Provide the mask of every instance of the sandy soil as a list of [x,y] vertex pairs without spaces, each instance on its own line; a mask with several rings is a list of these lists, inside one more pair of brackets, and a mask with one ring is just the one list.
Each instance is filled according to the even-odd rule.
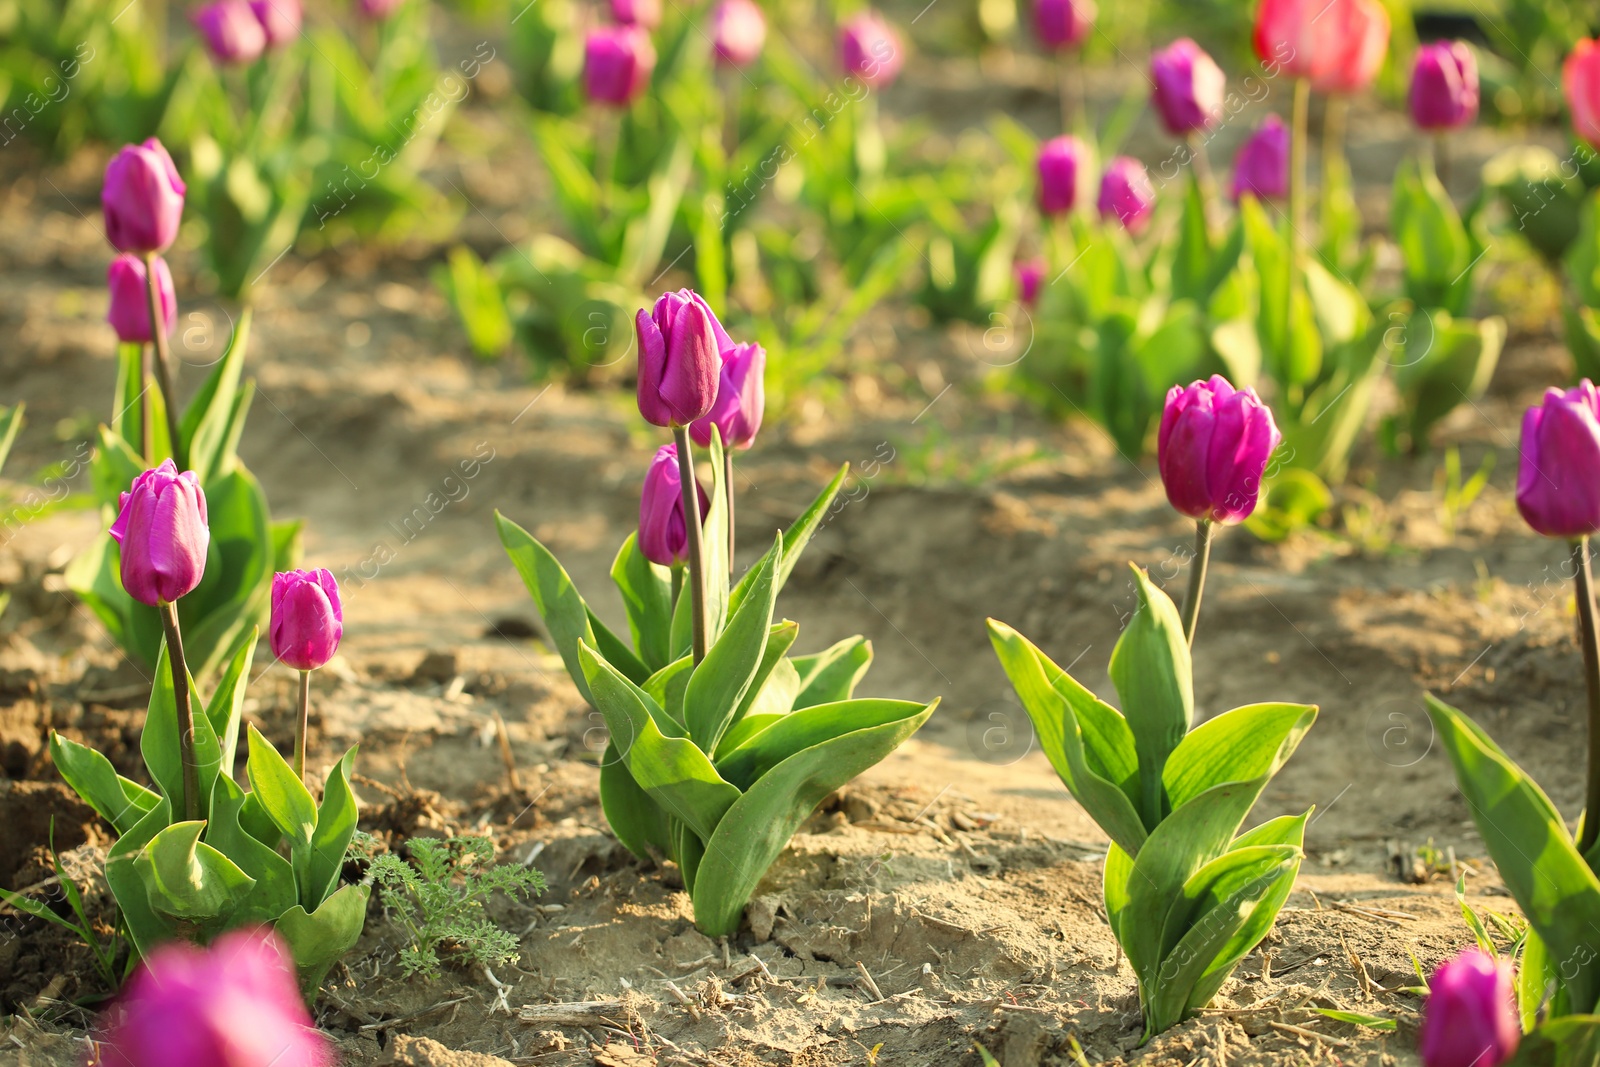
[[[350,1064],[976,1065],[978,1042],[1011,1067],[1102,1061],[1171,1065],[1415,1061],[1416,975],[1470,940],[1451,893],[1453,858],[1465,866],[1473,906],[1511,911],[1462,804],[1421,709],[1424,690],[1440,691],[1480,720],[1572,816],[1581,804],[1582,691],[1569,594],[1551,578],[1561,552],[1527,533],[1511,502],[1518,412],[1567,369],[1550,333],[1515,333],[1490,396],[1443,426],[1470,471],[1491,451],[1500,457],[1488,490],[1448,528],[1433,488],[1440,456],[1400,461],[1363,453],[1333,526],[1272,547],[1232,530],[1218,544],[1195,667],[1202,715],[1265,698],[1319,703],[1322,717],[1256,810],[1262,818],[1317,805],[1301,881],[1270,940],[1246,961],[1214,1010],[1138,1050],[1138,1003],[1098,902],[1104,838],[1052,775],[986,643],[986,614],[1014,623],[1099,692],[1110,693],[1104,665],[1133,597],[1126,560],[1178,582],[1191,531],[1167,508],[1153,464],[1130,465],[1090,426],[1047,424],[994,388],[970,329],[932,329],[903,307],[884,308],[862,327],[834,398],[782,412],[740,469],[739,539],[753,547],[801,508],[836,463],[893,456],[814,542],[780,603],[808,651],[860,631],[878,650],[863,692],[944,701],[922,733],[814,816],[763,884],[749,927],[723,945],[698,935],[673,877],[632,860],[607,832],[595,799],[597,723],[537,635],[534,611],[492,532],[496,506],[548,542],[607,619],[621,619],[606,573],[614,547],[636,519],[637,483],[655,441],[635,419],[629,397],[528,381],[518,363],[473,363],[426,271],[437,249],[422,247],[285,257],[260,296],[250,361],[260,387],[242,453],[266,486],[276,515],[308,518],[307,563],[333,568],[347,591],[346,646],[317,682],[314,729],[321,764],[359,739],[365,826],[399,848],[409,834],[488,833],[509,861],[535,863],[551,880],[542,899],[497,904],[500,921],[523,934],[521,966],[494,974],[456,969],[434,984],[398,978],[395,935],[376,904],[366,937],[326,985],[317,1012]],[[87,510],[30,508],[0,549],[0,579],[13,595],[0,635],[0,886],[28,886],[46,877],[45,830],[87,870],[107,832],[57,784],[40,742],[50,726],[97,741],[134,767],[142,682],[63,589],[61,566],[99,527]],[[11,147],[0,217],[0,398],[27,401],[29,420],[6,471],[18,496],[46,465],[72,460],[103,410],[114,376],[101,285],[107,254],[97,231],[98,155],[53,164]],[[3,917],[0,1000],[9,1012],[0,1065],[72,1062],[82,1054],[80,998],[100,992],[85,955],[39,924]],[[484,112],[468,112],[474,147],[439,164],[475,202],[465,232],[487,250],[530,230],[537,181],[523,146]],[[278,668],[255,681],[247,714],[280,743],[289,737],[290,672]],[[580,1027],[521,1022],[519,1008],[580,1000],[617,1000]],[[1404,129],[1360,122],[1355,160],[1391,158]],[[192,386],[220,345],[187,319],[182,380]],[[984,99],[984,109],[1021,100],[1047,119],[1049,95],[1023,83]],[[1390,1035],[1328,1020],[1319,1006],[1395,1018]],[[493,713],[507,722],[519,782],[512,785],[494,739]],[[459,497],[425,522],[415,518],[430,492]],[[200,296],[183,304],[227,327],[220,307]]]

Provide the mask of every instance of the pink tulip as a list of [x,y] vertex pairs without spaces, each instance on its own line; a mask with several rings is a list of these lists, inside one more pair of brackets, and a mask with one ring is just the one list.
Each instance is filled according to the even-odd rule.
[[1437,968],[1429,981],[1429,990],[1419,1033],[1419,1049],[1424,1067],[1498,1067],[1511,1057],[1520,1042],[1521,1030],[1515,1005],[1513,976],[1510,965],[1473,948]]
[[111,159],[106,168],[102,190],[103,214],[107,238],[119,251],[139,254],[165,251],[176,239],[183,210],[186,188],[170,156],[159,140],[151,137],[141,145],[126,145]]
[[1047,264],[1041,259],[1018,261],[1014,268],[1018,291],[1018,298],[1025,307],[1031,309],[1037,306]]
[[[107,281],[110,298],[107,319],[123,342],[145,343],[152,340],[147,287],[147,271],[144,261],[136,255],[124,253],[113,260],[108,269]],[[156,288],[161,313],[163,333],[170,334],[175,322],[177,307],[172,275],[164,259],[158,256],[154,260],[156,272]]]
[[1087,184],[1090,156],[1090,150],[1084,142],[1072,135],[1061,135],[1042,145],[1037,161],[1038,181],[1038,204],[1042,213],[1053,216],[1071,211],[1076,205],[1080,191]]
[[1292,78],[1309,78],[1315,80],[1326,77],[1333,66],[1342,43],[1335,36],[1340,27],[1322,20],[1331,0],[1262,0],[1255,20],[1253,40],[1256,55],[1268,68]]
[[1095,0],[1034,0],[1034,22],[1041,43],[1053,51],[1075,47],[1083,41],[1092,27],[1097,14]]
[[1156,194],[1145,167],[1140,161],[1126,156],[1119,156],[1112,160],[1103,174],[1097,206],[1102,219],[1117,218],[1130,233],[1140,233],[1154,209]]
[[105,1016],[90,1061],[98,1067],[331,1067],[335,1059],[328,1041],[315,1029],[298,989],[287,949],[277,935],[267,931],[237,931],[225,934],[205,950],[179,941],[157,946]]
[[1212,58],[1191,39],[1182,37],[1154,54],[1151,61],[1151,76],[1154,84],[1153,101],[1166,129],[1177,137],[1214,128],[1222,115],[1226,82],[1225,75]]
[[641,414],[651,424],[664,427],[686,427],[710,412],[717,398],[723,353],[734,346],[705,300],[689,289],[663,294],[649,312],[639,309],[635,321],[639,352],[637,400]]
[[735,344],[723,352],[716,400],[707,414],[690,425],[691,438],[702,447],[710,445],[712,425],[717,427],[724,447],[746,449],[752,446],[760,428],[764,412],[764,385],[765,351],[758,343]]
[[841,65],[847,73],[856,77],[870,87],[888,86],[896,79],[903,63],[903,48],[897,35],[890,25],[875,13],[863,12],[844,24],[839,33],[839,49]]
[[1335,0],[1317,22],[1319,29],[1326,24],[1329,34],[1329,56],[1327,69],[1313,84],[1321,92],[1350,94],[1361,91],[1370,86],[1380,69],[1388,49],[1391,28],[1389,12],[1379,0]]
[[1223,377],[1215,375],[1208,381],[1196,381],[1187,387],[1173,386],[1168,393],[1158,435],[1158,465],[1170,504],[1187,517],[1229,525],[1240,523],[1255,510],[1266,464],[1282,439],[1271,413],[1251,389],[1237,390]]
[[760,56],[766,37],[766,20],[759,6],[751,0],[720,0],[713,12],[713,41],[718,62],[724,66],[743,67],[754,62]]
[[584,84],[589,100],[616,107],[627,107],[648,87],[656,60],[656,54],[647,32],[636,26],[606,26],[590,31],[585,44]]
[[248,0],[250,7],[264,30],[267,48],[280,48],[292,42],[300,34],[303,21],[303,12],[300,0]]
[[1518,509],[1529,526],[1544,536],[1567,539],[1600,533],[1600,394],[1587,378],[1570,390],[1548,389],[1540,405],[1527,409],[1522,424],[1516,498]]
[[1562,80],[1565,95],[1571,113],[1574,130],[1577,136],[1600,148],[1600,39],[1583,39],[1578,42],[1564,63]]
[[[641,497],[638,545],[642,554],[653,563],[664,566],[683,564],[687,559],[688,535],[684,515],[681,473],[676,444],[665,444],[658,449],[646,474]],[[709,508],[709,500],[703,489],[697,487],[699,498],[699,512],[703,523]]]
[[266,31],[247,0],[215,0],[193,12],[191,19],[212,57],[220,63],[232,65],[252,62],[260,57],[266,49],[268,40]]
[[636,25],[648,31],[659,26],[662,16],[662,7],[661,0],[610,0],[610,8],[613,19],[620,25]]
[[291,668],[303,671],[316,669],[326,664],[337,651],[343,632],[343,611],[336,580],[328,569],[280,571],[274,575],[271,592],[270,643],[274,655]]
[[193,590],[203,578],[209,543],[207,501],[194,471],[178,472],[171,458],[135,477],[129,491],[121,494],[119,514],[108,533],[120,545],[122,585],[127,593],[139,602],[152,606],[174,602]]
[[1238,201],[1246,192],[1264,200],[1282,199],[1288,196],[1290,157],[1290,130],[1276,114],[1268,114],[1263,123],[1236,154],[1230,192],[1233,200]]
[[405,0],[358,0],[357,7],[360,14],[370,21],[382,21],[388,18]]
[[1479,110],[1479,76],[1474,52],[1463,42],[1433,42],[1419,48],[1415,58],[1408,100],[1414,123],[1423,130],[1436,131],[1460,128],[1474,122]]

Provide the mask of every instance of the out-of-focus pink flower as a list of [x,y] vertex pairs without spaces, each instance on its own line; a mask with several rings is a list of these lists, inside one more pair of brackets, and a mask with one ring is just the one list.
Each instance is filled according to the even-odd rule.
[[[142,343],[152,341],[145,261],[137,256],[125,253],[116,257],[109,266],[107,281],[110,298],[107,319],[123,342]],[[158,256],[154,260],[158,303],[161,313],[163,333],[170,334],[176,319],[176,297],[171,273],[164,259]]]
[[1103,174],[1097,206],[1102,219],[1116,217],[1130,233],[1137,234],[1142,230],[1154,209],[1156,194],[1145,167],[1140,161],[1126,156],[1119,156],[1112,160]]
[[222,64],[242,64],[252,62],[262,55],[268,44],[267,32],[246,0],[216,0],[194,11],[191,19],[212,57]]
[[1364,90],[1372,83],[1380,69],[1388,49],[1391,27],[1389,12],[1379,0],[1335,0],[1317,22],[1320,28],[1325,22],[1329,29],[1329,56],[1326,68],[1314,83],[1314,88],[1322,92],[1350,94]]
[[1212,58],[1191,39],[1182,37],[1152,55],[1151,76],[1154,83],[1153,99],[1158,113],[1168,131],[1178,137],[1214,128],[1222,115],[1226,84],[1225,75]]
[[1053,51],[1075,47],[1081,43],[1092,27],[1097,14],[1095,0],[1035,0],[1033,11],[1035,27],[1042,44]]
[[1477,117],[1479,106],[1479,77],[1475,54],[1465,42],[1433,42],[1418,49],[1415,57],[1408,100],[1413,120],[1420,128],[1431,131],[1455,129],[1468,125]]
[[1041,147],[1037,162],[1039,208],[1045,215],[1056,215],[1072,211],[1089,179],[1090,151],[1087,145],[1076,136],[1062,135],[1047,142]]
[[1290,147],[1290,130],[1276,114],[1269,114],[1254,134],[1242,145],[1235,158],[1230,194],[1236,202],[1247,192],[1263,200],[1275,200],[1287,197],[1289,189]]
[[765,17],[758,5],[751,0],[720,0],[713,12],[713,40],[718,61],[722,64],[737,67],[747,66],[758,58],[764,45],[767,29]]
[[857,15],[844,24],[839,33],[839,49],[841,65],[847,73],[857,77],[869,87],[887,86],[895,80],[903,64],[903,47],[898,36],[890,25],[875,13],[868,11]]
[[638,26],[606,26],[589,31],[585,47],[584,83],[589,100],[616,107],[627,107],[648,87],[656,60],[656,53],[647,32]]
[[142,144],[125,146],[107,163],[102,190],[103,214],[108,241],[120,251],[138,254],[164,252],[176,239],[183,210],[186,188],[169,154],[159,140],[152,137]]
[[1575,134],[1592,144],[1600,148],[1600,40],[1585,39],[1578,41],[1563,65],[1563,88],[1572,118]]
[[1271,413],[1251,389],[1237,390],[1223,377],[1215,375],[1207,381],[1197,381],[1186,387],[1173,386],[1168,394],[1158,434],[1158,466],[1171,505],[1185,516],[1227,525],[1240,523],[1255,510],[1267,461],[1282,439]]
[[1440,966],[1431,976],[1419,1034],[1419,1049],[1424,1067],[1498,1067],[1511,1057],[1520,1042],[1521,1030],[1515,1005],[1513,977],[1510,965],[1474,948]]

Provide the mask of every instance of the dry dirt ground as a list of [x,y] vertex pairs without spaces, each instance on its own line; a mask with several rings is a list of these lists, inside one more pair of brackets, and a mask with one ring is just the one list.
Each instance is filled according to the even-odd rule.
[[[1301,882],[1267,944],[1248,958],[1214,1009],[1141,1049],[1133,979],[1105,924],[1098,897],[1105,840],[1050,772],[987,645],[985,615],[1015,624],[1098,691],[1110,693],[1104,666],[1133,597],[1127,560],[1179,582],[1190,530],[1166,505],[1153,464],[1130,465],[1090,426],[1046,424],[995,388],[968,329],[932,329],[903,308],[883,308],[865,324],[828,404],[809,399],[778,415],[740,468],[739,539],[752,547],[795,514],[840,461],[883,463],[812,545],[779,604],[809,650],[860,631],[878,650],[864,692],[944,702],[923,732],[814,816],[764,882],[749,925],[723,945],[698,935],[672,875],[632,860],[608,833],[596,801],[597,723],[536,633],[534,611],[492,532],[497,507],[547,541],[608,620],[621,614],[606,577],[611,552],[636,519],[637,484],[653,446],[625,394],[530,382],[517,362],[473,363],[427,273],[436,248],[287,255],[260,294],[249,366],[260,387],[241,452],[266,485],[276,515],[307,518],[306,564],[332,568],[346,589],[346,644],[315,685],[315,763],[360,740],[364,827],[398,848],[411,834],[487,833],[508,862],[534,862],[550,879],[543,898],[496,903],[497,919],[521,935],[521,964],[490,974],[456,968],[431,984],[399,977],[396,932],[375,902],[366,936],[324,987],[316,1011],[348,1064],[972,1065],[981,1042],[1007,1067],[1104,1061],[1183,1066],[1290,1062],[1415,1063],[1416,976],[1470,940],[1450,886],[1459,865],[1474,907],[1510,911],[1422,713],[1423,691],[1441,692],[1483,722],[1573,816],[1581,804],[1582,691],[1569,593],[1553,576],[1561,551],[1527,532],[1512,505],[1518,413],[1567,368],[1548,332],[1516,332],[1490,396],[1442,428],[1470,471],[1491,451],[1500,457],[1487,491],[1449,526],[1434,488],[1440,454],[1399,461],[1364,452],[1332,525],[1272,546],[1230,530],[1218,545],[1195,659],[1201,714],[1269,698],[1319,703],[1319,722],[1257,808],[1263,818],[1316,805]],[[106,746],[124,769],[135,767],[142,680],[63,590],[60,569],[101,520],[79,507],[29,508],[0,545],[0,580],[13,596],[0,627],[0,886],[29,886],[47,877],[46,832],[87,870],[107,834],[57,783],[41,740],[51,726]],[[0,163],[0,399],[28,402],[28,422],[6,471],[18,499],[45,466],[73,460],[111,395],[114,367],[104,313],[96,151],[54,163],[13,145]],[[0,943],[1,1065],[70,1063],[83,1054],[81,999],[102,992],[83,952],[39,924],[8,915]],[[467,114],[478,148],[439,164],[475,202],[466,230],[486,247],[530,228],[527,147],[479,111]],[[291,675],[280,667],[255,680],[246,714],[281,744],[290,734]],[[619,1001],[562,1024],[521,1020],[524,1005]],[[1405,130],[1373,119],[1354,155],[1392,155]],[[1330,1021],[1315,1008],[1343,1008],[1397,1020],[1392,1034]],[[217,338],[185,334],[183,383],[196,382]],[[505,721],[518,778],[511,783],[494,734],[494,713]],[[417,511],[431,493],[457,497],[435,514]],[[476,477],[446,484],[466,459],[480,461]],[[176,256],[183,293],[194,256]]]

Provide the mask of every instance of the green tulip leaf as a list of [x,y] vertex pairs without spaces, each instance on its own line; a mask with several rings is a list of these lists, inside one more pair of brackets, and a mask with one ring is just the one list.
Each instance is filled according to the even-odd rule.
[[694,668],[684,694],[684,720],[692,740],[703,751],[713,751],[747,693],[753,692],[766,648],[776,593],[775,573],[781,565],[781,537],[777,538],[772,552],[763,558],[755,583],[726,628],[708,650],[703,661]]
[[317,807],[311,795],[293,769],[262,734],[253,725],[248,728],[248,747],[247,772],[252,794],[277,828],[289,839],[296,862],[297,872],[302,869],[300,858],[311,846],[318,819]]
[[232,778],[235,767],[238,735],[246,693],[250,668],[259,636],[259,627],[252,627],[241,639],[236,649],[228,659],[228,666],[218,680],[205,713],[218,742],[221,755],[220,776]]
[[172,810],[167,797],[161,797],[156,805],[126,833],[122,834],[108,852],[105,868],[107,883],[113,894],[134,947],[141,957],[147,957],[156,944],[173,936],[170,923],[153,909],[145,881],[138,871],[137,862],[147,844],[162,830],[172,823]]
[[283,938],[293,956],[302,993],[313,995],[331,967],[359,941],[364,924],[371,887],[364,884],[348,884],[336,891],[316,909],[310,913],[297,904],[278,918],[273,927]]
[[1600,921],[1600,881],[1578,852],[1557,809],[1534,781],[1512,762],[1475,722],[1429,695],[1428,712],[1443,746],[1455,769],[1458,785],[1505,884],[1543,942],[1550,959],[1559,962],[1562,977],[1572,1005],[1580,1010],[1593,1008],[1600,993],[1600,971],[1591,946],[1595,924]]
[[611,743],[605,748],[600,769],[600,799],[607,822],[618,840],[635,855],[643,859],[652,858],[652,852],[666,856],[671,850],[667,814],[636,782],[615,744]]
[[717,761],[716,769],[724,778],[742,791],[748,791],[762,777],[791,756],[846,734],[903,720],[923,709],[925,705],[911,701],[879,699],[857,699],[802,709],[781,717]]
[[206,823],[196,821],[176,823],[159,831],[142,850],[135,862],[135,870],[145,885],[152,910],[180,922],[194,923],[214,929],[226,924],[254,887],[254,880],[218,850],[199,840]]
[[[140,741],[141,754],[155,784],[181,810],[183,799],[183,783],[176,701],[171,671],[164,644],[157,659],[146,718]],[[194,752],[197,765],[200,796],[198,810],[203,820],[209,809],[213,789],[220,773],[223,758],[218,739],[195,691],[194,681],[190,677],[189,684],[194,732]]]
[[[767,654],[762,665],[766,669],[766,659],[775,659],[770,668],[766,670],[765,677],[760,679],[760,688],[747,694],[723,739],[735,729],[750,715],[784,715],[795,709],[795,703],[799,688],[799,676],[791,661],[781,655],[773,656],[775,642],[781,636],[791,641],[798,627],[788,624],[790,628],[786,633],[775,627],[769,639]],[[718,751],[722,749],[723,742],[719,740]]]
[[612,565],[611,575],[622,596],[632,638],[640,659],[652,670],[659,670],[668,664],[671,621],[671,597],[670,580],[667,569],[648,560],[638,548],[636,530],[625,540]]
[[301,887],[300,902],[313,911],[325,900],[337,885],[348,847],[357,827],[359,807],[349,784],[358,747],[353,745],[330,770],[325,785],[322,802],[318,809],[305,872],[299,876]]
[[121,835],[129,833],[160,801],[159,795],[117,774],[109,760],[101,753],[69,739],[52,730],[49,738],[52,760],[65,781],[103,818]]
[[1163,770],[1170,755],[1183,740],[1194,717],[1190,652],[1179,613],[1170,598],[1150,581],[1144,569],[1132,566],[1140,603],[1113,650],[1108,670],[1122,702],[1122,714],[1133,736],[1139,764],[1139,805],[1146,828],[1153,829],[1170,808],[1163,787]]
[[220,777],[212,808],[212,817],[206,828],[206,842],[225,855],[254,881],[254,886],[239,902],[233,917],[237,924],[270,923],[298,902],[295,874],[291,863],[271,847],[244,830],[239,818],[248,796],[232,779]]
[[795,709],[850,699],[856,686],[870,667],[874,654],[871,642],[859,634],[838,642],[822,652],[807,656],[793,657],[792,662],[799,678],[799,686],[793,704]]
[[1176,808],[1216,785],[1273,776],[1289,758],[1317,716],[1316,706],[1289,704],[1259,704],[1238,708],[1212,718],[1188,733],[1170,755],[1161,775],[1171,805]]
[[[696,926],[710,938],[733,934],[759,881],[799,827],[825,797],[862,772],[880,762],[922,725],[938,705],[936,701],[925,705],[900,703],[907,712],[898,718],[839,735],[791,755],[765,773],[728,808],[705,839],[705,851],[692,885]],[[755,738],[759,743],[777,724]]]
[[685,693],[694,668],[692,655],[685,654],[657,671],[642,683],[641,687],[655,702],[655,706],[665,714],[655,722],[657,726],[665,735],[673,737],[688,737],[688,730],[684,722]]

